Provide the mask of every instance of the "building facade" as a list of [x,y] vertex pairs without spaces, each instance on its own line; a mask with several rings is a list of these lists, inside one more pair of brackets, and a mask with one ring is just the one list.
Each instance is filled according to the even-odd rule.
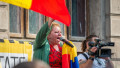
[[[81,43],[85,38],[85,37],[89,35],[94,34],[98,35],[100,38],[101,39],[105,41],[115,42],[115,46],[113,47],[107,47],[112,49],[112,53],[114,53],[112,56],[112,58],[117,58],[118,60],[119,61],[113,60],[115,68],[119,68],[120,66],[120,53],[119,55],[120,47],[120,9],[120,0],[66,0],[66,5],[71,15],[71,25],[68,27],[64,25],[57,21],[55,21],[61,24],[63,35],[69,40],[73,41],[77,48],[77,52],[81,52]],[[33,42],[35,39],[37,33],[43,24],[47,21],[48,21],[48,17],[42,15],[38,13],[26,9],[11,5],[6,3],[0,2],[0,39],[11,39],[23,41],[28,41]]]

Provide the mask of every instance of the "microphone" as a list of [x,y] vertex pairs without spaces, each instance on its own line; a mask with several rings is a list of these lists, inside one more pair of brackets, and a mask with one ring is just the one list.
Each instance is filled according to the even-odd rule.
[[69,45],[69,46],[74,47],[71,43],[68,42],[70,41],[68,41],[62,37],[60,37],[60,40],[64,42]]

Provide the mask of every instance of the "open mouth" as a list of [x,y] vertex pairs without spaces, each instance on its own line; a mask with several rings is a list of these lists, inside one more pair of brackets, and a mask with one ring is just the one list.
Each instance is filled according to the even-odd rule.
[[57,37],[57,39],[60,39],[60,37]]
[[57,40],[60,41],[60,37],[57,37]]

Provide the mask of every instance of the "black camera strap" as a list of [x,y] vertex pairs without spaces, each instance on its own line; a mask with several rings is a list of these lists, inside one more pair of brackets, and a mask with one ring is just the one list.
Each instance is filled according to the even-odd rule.
[[88,56],[84,53],[81,54],[88,60]]

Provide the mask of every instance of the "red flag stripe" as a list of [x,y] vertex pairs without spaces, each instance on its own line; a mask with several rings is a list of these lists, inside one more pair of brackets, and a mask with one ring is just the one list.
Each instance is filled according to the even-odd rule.
[[32,4],[30,9],[32,10],[40,13],[47,16],[52,17],[52,18],[57,20],[67,25],[68,26],[69,26],[71,21],[69,12],[68,11],[65,4],[65,0],[32,0]]

